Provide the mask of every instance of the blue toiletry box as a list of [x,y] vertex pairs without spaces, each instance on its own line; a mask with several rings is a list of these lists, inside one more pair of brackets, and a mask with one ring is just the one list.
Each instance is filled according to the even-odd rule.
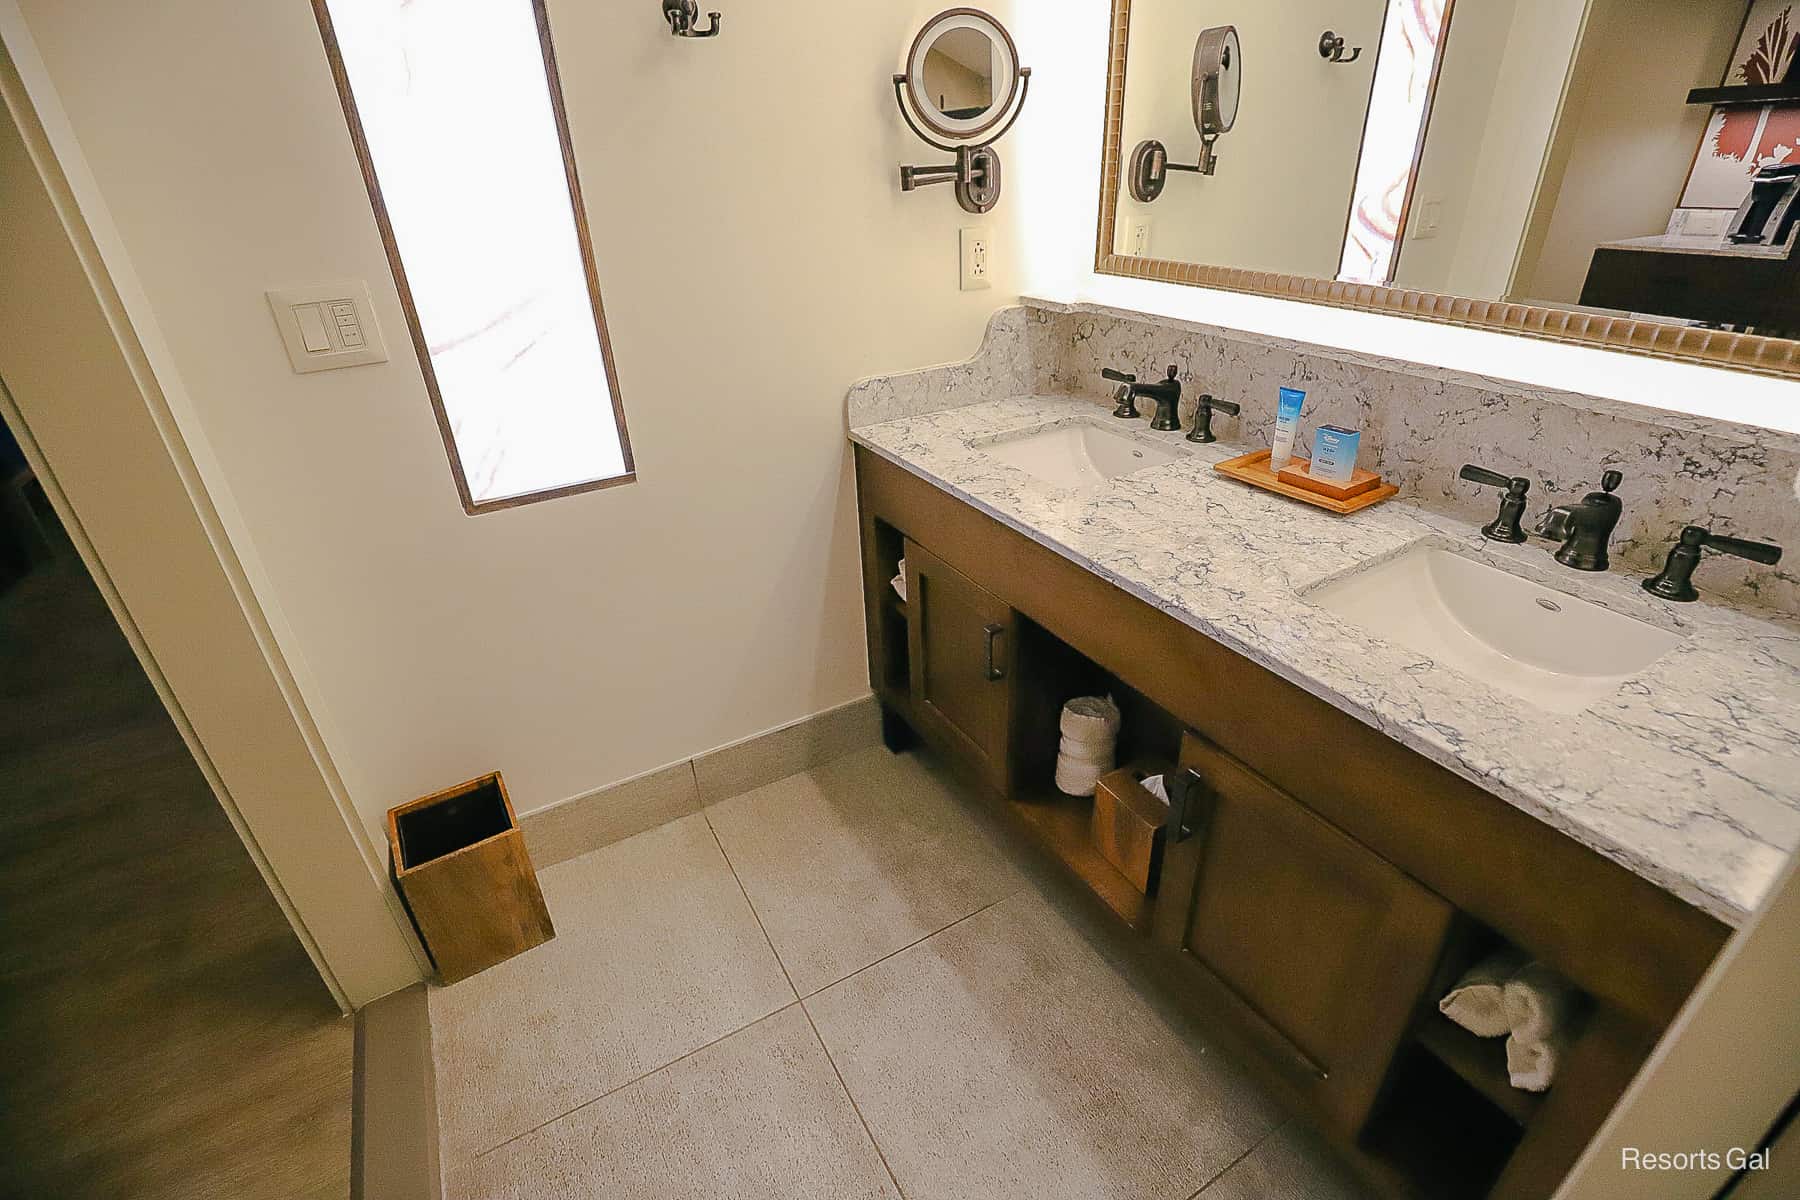
[[1313,478],[1332,483],[1343,484],[1350,482],[1355,472],[1361,433],[1328,424],[1317,428],[1309,473]]

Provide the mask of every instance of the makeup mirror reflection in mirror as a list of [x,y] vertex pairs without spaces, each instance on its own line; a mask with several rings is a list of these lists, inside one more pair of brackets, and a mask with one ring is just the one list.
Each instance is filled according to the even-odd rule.
[[[1667,330],[1654,335],[1670,347],[1731,342],[1695,334],[1713,330],[1786,339],[1800,332],[1800,19],[1786,0],[1340,0],[1326,12],[1302,0],[1116,0],[1128,17],[1122,105],[1108,134],[1119,172],[1106,182],[1101,270],[1208,283],[1293,295],[1302,280],[1330,281],[1343,289],[1306,288],[1307,295],[1341,304],[1356,286],[1363,307],[1382,308],[1382,288],[1616,318]],[[1238,113],[1215,174],[1169,175],[1163,189],[1132,188],[1133,148],[1156,139],[1177,162],[1193,163],[1193,50],[1202,32],[1230,24],[1256,69],[1243,75]],[[1164,267],[1165,263],[1299,278],[1244,283]],[[1792,372],[1797,358],[1785,349],[1733,360]]]

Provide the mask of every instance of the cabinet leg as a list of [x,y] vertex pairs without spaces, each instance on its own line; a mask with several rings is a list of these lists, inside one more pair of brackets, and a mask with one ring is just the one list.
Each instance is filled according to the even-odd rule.
[[881,727],[883,743],[889,751],[895,754],[903,753],[913,748],[918,742],[918,736],[906,719],[885,705],[881,709]]

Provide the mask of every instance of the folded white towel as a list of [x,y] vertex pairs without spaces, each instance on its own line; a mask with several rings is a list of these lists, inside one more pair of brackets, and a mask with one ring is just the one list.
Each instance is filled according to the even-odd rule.
[[905,561],[902,557],[898,563],[898,572],[889,583],[902,601],[907,602],[907,596],[905,570]]
[[1514,1087],[1539,1093],[1549,1088],[1568,1042],[1568,1029],[1579,995],[1569,983],[1541,962],[1531,962],[1522,967],[1504,984],[1503,997],[1511,1032],[1507,1043],[1508,1070]]
[[1528,962],[1525,955],[1513,949],[1499,951],[1476,964],[1462,978],[1439,1002],[1440,1012],[1457,1024],[1480,1037],[1501,1037],[1513,1031],[1505,1002],[1504,985]]

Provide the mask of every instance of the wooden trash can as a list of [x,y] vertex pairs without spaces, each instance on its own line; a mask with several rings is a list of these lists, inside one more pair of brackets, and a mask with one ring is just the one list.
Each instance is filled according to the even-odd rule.
[[1097,786],[1091,820],[1091,840],[1096,849],[1141,892],[1153,897],[1157,891],[1170,807],[1143,788],[1143,780],[1173,770],[1164,763],[1124,766],[1102,777]]
[[455,983],[553,938],[553,926],[500,774],[494,773],[391,809],[388,814],[391,875],[443,984]]

